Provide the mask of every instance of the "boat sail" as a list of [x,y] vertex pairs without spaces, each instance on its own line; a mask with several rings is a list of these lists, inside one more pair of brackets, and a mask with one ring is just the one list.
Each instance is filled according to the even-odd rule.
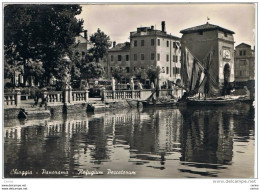
[[193,55],[187,47],[186,46],[183,55],[182,65],[181,69],[182,68],[181,72],[184,86],[188,89],[188,92],[189,96],[193,96],[199,93],[205,95],[205,97],[208,96],[216,96],[220,91],[217,79],[217,75],[211,66],[212,60],[211,56],[212,58],[213,51],[211,50],[208,52],[202,63]]

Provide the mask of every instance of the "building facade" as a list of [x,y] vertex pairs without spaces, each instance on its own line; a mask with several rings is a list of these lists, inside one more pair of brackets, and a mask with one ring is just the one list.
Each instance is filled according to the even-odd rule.
[[236,84],[245,84],[249,81],[251,81],[255,80],[255,54],[254,50],[252,50],[250,45],[243,43],[242,43],[235,47],[235,80]]
[[181,68],[180,59],[181,54],[180,45],[180,38],[166,33],[165,21],[162,21],[162,26],[161,30],[154,29],[154,26],[148,27],[143,27],[137,28],[137,31],[131,32],[130,35],[130,65],[132,74],[139,68],[144,69],[150,67],[150,66],[159,67],[161,71],[160,76],[160,85],[163,85],[167,81],[171,81],[176,82],[177,79],[180,79],[180,66]]
[[80,59],[85,59],[86,55],[87,55],[88,51],[92,46],[93,48],[93,44],[88,40],[88,37],[87,30],[84,30],[84,36],[80,35],[76,36],[75,39],[75,44],[73,46],[72,50],[74,54],[75,55],[80,57]]
[[123,69],[133,77],[137,71],[141,69],[146,69],[150,67],[155,67],[159,66],[161,71],[160,76],[160,84],[161,86],[168,81],[176,82],[176,81],[181,79],[180,73],[181,63],[180,64],[181,59],[180,38],[166,33],[165,22],[163,21],[161,30],[155,30],[154,26],[148,27],[141,27],[136,29],[138,30],[130,33],[130,43],[128,42],[117,44],[113,43],[113,47],[109,49],[106,55],[101,62],[104,67],[107,74],[107,77],[111,77],[114,67],[119,67]]
[[102,63],[103,64],[108,77],[112,77],[112,73],[116,68],[117,67],[121,69],[124,69],[126,73],[130,73],[130,43],[128,42],[116,44],[116,42],[113,42],[113,46],[112,48],[108,50],[107,55],[103,58]]
[[234,74],[234,38],[233,36],[234,32],[216,25],[210,24],[207,22],[206,24],[189,28],[184,30],[179,31],[183,34],[181,39],[182,51],[183,53],[186,46],[190,51],[201,63],[205,63],[210,52],[212,52],[211,57],[211,63],[210,68],[214,73],[214,80],[218,82],[219,87],[223,87],[224,83],[224,77],[226,77],[226,70],[229,73],[227,78],[228,82],[234,82],[235,75]]

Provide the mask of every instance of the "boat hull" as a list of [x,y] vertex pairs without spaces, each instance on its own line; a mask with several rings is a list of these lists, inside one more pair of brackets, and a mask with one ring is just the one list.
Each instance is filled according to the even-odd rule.
[[229,100],[188,100],[187,105],[190,106],[222,106],[231,105],[237,103],[241,102],[240,101],[236,99],[233,99]]

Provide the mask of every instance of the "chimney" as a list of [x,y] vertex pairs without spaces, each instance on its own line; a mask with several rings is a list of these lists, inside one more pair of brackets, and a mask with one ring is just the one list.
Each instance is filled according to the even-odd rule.
[[154,30],[154,26],[151,26],[151,30]]
[[113,41],[113,47],[114,49],[116,45],[116,41]]
[[162,21],[161,24],[162,28],[162,32],[166,32],[165,21]]
[[85,30],[84,31],[84,38],[87,39],[88,39],[87,32],[89,31]]

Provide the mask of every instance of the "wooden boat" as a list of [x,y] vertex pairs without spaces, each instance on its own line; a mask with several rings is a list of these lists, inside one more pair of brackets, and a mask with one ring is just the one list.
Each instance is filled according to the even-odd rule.
[[178,102],[174,101],[167,101],[163,102],[161,101],[153,102],[143,101],[143,106],[146,107],[168,107],[177,106],[178,104]]
[[224,106],[237,103],[240,101],[237,99],[228,99],[216,98],[218,99],[214,99],[198,100],[188,100],[187,105],[190,106]]

